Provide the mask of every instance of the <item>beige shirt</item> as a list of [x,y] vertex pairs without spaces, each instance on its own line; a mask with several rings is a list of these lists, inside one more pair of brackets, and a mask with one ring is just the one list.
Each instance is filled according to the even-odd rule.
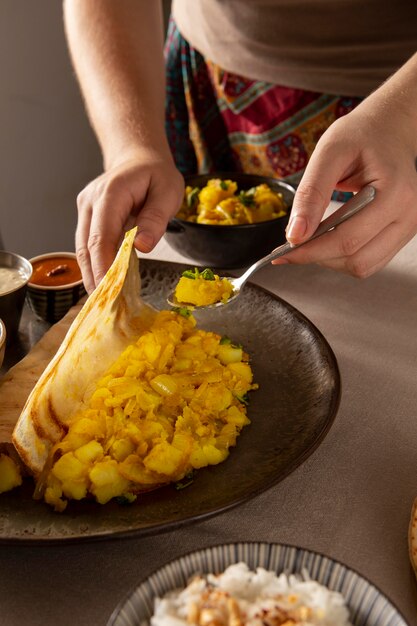
[[401,66],[417,49],[417,0],[173,0],[173,16],[182,35],[203,55],[226,70],[249,78],[331,94],[358,96],[366,96]]

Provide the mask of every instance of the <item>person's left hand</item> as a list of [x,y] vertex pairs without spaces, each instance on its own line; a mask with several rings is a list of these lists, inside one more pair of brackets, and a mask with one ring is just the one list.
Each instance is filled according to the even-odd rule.
[[329,202],[334,189],[356,192],[369,183],[376,188],[376,198],[360,212],[332,231],[274,261],[273,264],[292,263],[296,264],[315,263],[362,278],[369,276],[387,264],[402,247],[417,233],[417,175],[416,166],[417,144],[417,118],[414,112],[414,118],[397,104],[395,110],[387,104],[383,89],[365,100],[352,112],[336,121],[322,136],[309,162],[295,196],[290,222],[287,229],[287,240],[294,245],[300,243],[312,235],[316,229]]

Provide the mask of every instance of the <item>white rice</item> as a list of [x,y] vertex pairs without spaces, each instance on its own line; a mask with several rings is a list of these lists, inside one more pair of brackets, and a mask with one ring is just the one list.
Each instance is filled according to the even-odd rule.
[[185,589],[171,592],[162,598],[157,598],[155,602],[155,611],[151,621],[151,626],[278,626],[298,624],[304,626],[351,626],[348,609],[342,595],[310,579],[305,572],[302,577],[283,573],[277,576],[275,572],[259,568],[253,573],[244,562],[229,566],[221,575],[196,576]]

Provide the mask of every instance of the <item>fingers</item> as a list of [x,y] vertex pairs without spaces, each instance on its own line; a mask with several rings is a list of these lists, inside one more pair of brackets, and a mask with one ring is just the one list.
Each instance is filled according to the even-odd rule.
[[[407,219],[397,220],[393,211],[388,215],[383,213],[382,206],[375,201],[361,212],[333,230],[310,242],[292,251],[282,258],[283,263],[316,263],[332,269],[344,272],[356,277],[365,278],[376,272],[388,263],[395,255],[417,232],[417,219]],[[272,264],[280,265],[282,259],[278,259]]]
[[[287,240],[292,244],[298,244],[307,239],[314,233],[324,213],[330,202],[335,185],[335,181],[342,181],[349,174],[347,163],[351,163],[354,159],[354,152],[349,156],[345,147],[341,147],[342,140],[339,136],[337,122],[335,122],[329,130],[322,136],[315,149],[296,192],[288,226],[286,232]],[[351,188],[352,192],[359,190]]]
[[165,233],[168,222],[171,217],[177,213],[183,196],[183,184],[181,178],[181,189],[179,194],[177,187],[153,184],[150,187],[145,203],[138,214],[136,221],[138,228],[138,233],[135,242],[135,247],[139,250],[145,253],[151,251],[156,244]]
[[[346,221],[327,233],[308,243],[303,244],[300,248],[296,248],[283,258],[288,258],[289,262],[302,263],[322,262],[329,259],[346,257],[351,256],[368,243],[375,235],[375,224],[378,224],[378,231],[384,226],[381,222],[380,203],[375,199],[371,204],[366,207],[359,213],[351,217]],[[395,216],[388,216],[386,219],[387,223],[393,220]]]
[[326,267],[349,274],[358,278],[367,278],[385,266],[414,235],[417,231],[404,233],[403,229],[399,223],[392,223],[385,228],[366,245],[358,250],[358,252],[350,256],[326,260]]
[[134,245],[143,252],[151,251],[165,231],[169,218],[177,212],[182,200],[184,184],[182,177],[172,164],[160,163],[136,163],[127,164],[104,174],[93,181],[78,195],[77,202],[79,214],[76,232],[76,250],[86,289],[90,293],[101,281],[113,261],[125,231],[137,224],[139,231]]
[[132,207],[132,197],[117,182],[107,183],[105,177],[101,176],[86,187],[79,195],[77,199],[78,211],[78,222],[76,232],[76,246],[77,258],[82,272],[84,284],[88,293],[91,293],[101,280],[110,266],[115,256],[123,231],[124,223]]
[[82,194],[79,194],[77,200],[78,212],[78,221],[75,236],[75,241],[77,260],[81,270],[84,284],[86,290],[89,294],[95,289],[95,282],[91,266],[90,254],[88,248],[88,242],[91,220],[91,205],[83,200]]
[[95,201],[93,205],[88,243],[91,265],[91,269],[94,279],[95,286],[97,286],[107,272],[115,257],[123,235],[128,217],[134,206],[134,198],[125,187],[118,182],[111,182]]

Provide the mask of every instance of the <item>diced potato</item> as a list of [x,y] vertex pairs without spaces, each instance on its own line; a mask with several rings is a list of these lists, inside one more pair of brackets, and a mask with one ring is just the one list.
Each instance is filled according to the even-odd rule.
[[193,446],[193,438],[191,434],[187,432],[175,432],[172,441],[171,445],[176,448],[182,452],[187,456],[190,454]]
[[97,441],[93,440],[75,450],[74,455],[79,460],[84,464],[90,464],[92,463],[104,455],[103,447]]
[[228,455],[228,450],[219,450],[213,445],[208,444],[203,446],[204,454],[207,460],[207,463],[211,465],[215,465],[220,463],[226,459]]
[[110,449],[111,455],[119,462],[123,461],[127,457],[134,452],[135,448],[134,444],[131,439],[125,438],[117,439],[112,445]]
[[[214,412],[220,412],[230,406],[233,397],[231,392],[223,383],[214,383],[211,385],[206,387],[199,400],[207,411]],[[192,406],[195,406],[196,402],[192,401]]]
[[89,472],[89,476],[94,486],[99,487],[106,485],[113,482],[117,482],[119,476],[118,467],[118,463],[114,460],[106,458],[102,461],[95,464]]
[[230,363],[227,367],[240,377],[249,383],[251,383],[253,379],[253,374],[251,369],[248,363],[239,362],[241,363]]
[[105,504],[112,499],[117,497],[122,496],[128,484],[127,482],[122,482],[122,478],[119,483],[114,483],[97,487],[93,486],[91,490],[99,504]]
[[177,358],[175,362],[172,367],[171,371],[178,372],[185,371],[190,369],[192,365],[192,363],[191,359],[187,358]]
[[72,452],[68,452],[58,459],[55,463],[52,470],[54,476],[62,482],[79,479],[85,476],[87,471],[87,466],[78,459]]
[[146,412],[156,409],[161,403],[161,395],[150,391],[144,391],[144,390],[136,395],[138,405],[142,411]]
[[242,361],[243,352],[242,348],[234,346],[231,344],[226,344],[224,345],[220,345],[218,349],[218,357],[221,362],[226,365],[230,363],[236,363]]
[[47,480],[47,485],[44,496],[45,502],[53,506],[55,511],[60,512],[64,511],[67,505],[67,501],[61,498],[63,494],[62,489],[61,482],[50,473]]
[[165,478],[145,468],[143,460],[136,455],[131,454],[119,466],[119,471],[122,476],[133,483],[147,487],[160,484],[167,481]]
[[169,435],[165,430],[161,422],[149,419],[147,420],[143,420],[140,425],[142,438],[147,441],[154,439],[165,438]]
[[76,500],[80,500],[86,497],[87,493],[87,480],[81,480],[77,481],[64,481],[62,484],[62,492],[67,498]]
[[237,184],[230,180],[211,179],[204,188],[200,191],[199,198],[199,206],[205,207],[207,209],[213,209],[220,202],[226,198],[233,196],[237,189]]
[[184,343],[177,346],[175,353],[177,359],[186,359],[200,361],[204,361],[206,355],[203,349],[198,346],[193,345],[189,343],[184,342]]
[[71,424],[70,430],[70,435],[79,435],[87,438],[85,442],[86,442],[94,438],[98,438],[105,434],[101,427],[100,423],[90,418],[82,417]]
[[158,358],[160,354],[161,350],[161,346],[157,344],[155,340],[151,334],[146,334],[146,341],[144,341],[143,346],[146,358],[150,363],[154,363]]
[[145,457],[144,462],[145,467],[150,470],[166,476],[175,476],[183,466],[185,453],[167,442],[161,442],[153,447],[150,453]]
[[229,424],[233,424],[242,427],[250,423],[249,419],[244,411],[240,410],[235,406],[230,406],[227,411],[227,420]]
[[124,492],[128,491],[129,481],[120,474],[118,470],[118,465],[116,461],[111,459],[106,459],[97,463],[96,463],[89,473],[89,475],[92,485],[91,490],[100,504],[104,504],[113,498],[123,494]]
[[5,454],[0,454],[0,493],[8,491],[22,484],[22,479],[19,468],[12,458]]
[[203,448],[196,444],[193,448],[192,452],[190,456],[190,462],[193,468],[198,469],[204,467],[208,465],[208,460]]
[[213,280],[207,280],[202,276],[197,276],[193,279],[183,276],[180,279],[175,289],[175,296],[178,302],[200,306],[210,305],[219,302],[226,302],[230,297],[233,291],[233,287],[230,281],[225,278],[221,278],[215,274]]
[[201,446],[194,445],[190,458],[190,462],[193,467],[197,469],[209,465],[215,465],[220,463],[226,459],[228,455],[228,450],[224,448],[223,449],[219,449],[215,446],[211,444],[205,444]]

